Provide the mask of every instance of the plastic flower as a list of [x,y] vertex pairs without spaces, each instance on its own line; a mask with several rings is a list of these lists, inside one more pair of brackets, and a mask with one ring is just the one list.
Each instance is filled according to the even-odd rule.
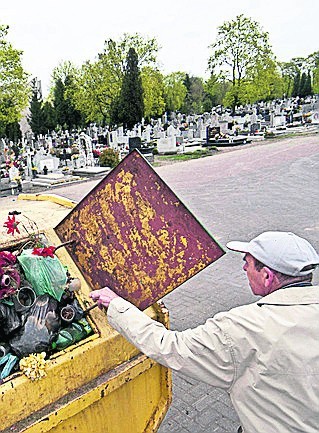
[[37,248],[33,248],[32,254],[44,257],[49,257],[54,258],[54,253],[56,248],[53,246],[48,246],[50,247]]
[[47,375],[46,371],[47,361],[45,360],[46,352],[36,354],[32,354],[20,360],[20,369],[29,379],[33,380],[39,380]]
[[2,225],[8,229],[7,234],[11,234],[10,233],[13,235],[15,234],[15,230],[19,235],[20,233],[20,232],[17,225],[21,223],[15,219],[15,215],[11,215],[13,216],[11,218],[8,214],[8,218],[6,222]]

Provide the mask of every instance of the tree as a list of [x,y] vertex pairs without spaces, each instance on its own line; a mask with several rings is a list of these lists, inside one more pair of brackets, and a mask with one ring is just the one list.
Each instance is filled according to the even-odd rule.
[[256,64],[254,69],[247,74],[247,79],[243,82],[243,86],[240,90],[241,94],[241,101],[245,103],[253,103],[257,101],[269,101],[283,96],[283,86],[279,68],[278,69],[276,62],[269,58],[264,60],[263,63]]
[[312,75],[312,85],[311,92],[317,94],[319,93],[319,51],[318,51],[309,55],[307,59],[306,60],[308,68],[308,71],[310,71],[310,75]]
[[292,96],[295,97],[299,96],[300,90],[300,82],[301,80],[300,71],[298,70],[295,75],[293,85]]
[[82,67],[77,76],[75,90],[72,95],[72,99],[76,107],[85,115],[86,121],[104,124],[111,121],[114,123],[118,116],[117,110],[120,93],[125,70],[126,61],[129,49],[134,48],[137,54],[139,68],[155,65],[158,46],[156,39],[147,39],[136,33],[132,35],[124,33],[123,37],[118,41],[111,39],[105,41],[103,52],[98,54],[97,59],[93,62],[86,62]]
[[300,79],[299,91],[299,95],[301,98],[305,98],[303,97],[307,96],[307,74],[304,72],[303,72]]
[[45,128],[45,131],[51,131],[55,129],[57,125],[56,118],[56,114],[54,108],[51,103],[50,101],[45,101],[42,105],[42,110],[43,124]]
[[211,45],[213,52],[209,60],[209,67],[212,72],[219,70],[226,77],[232,82],[233,105],[233,110],[240,101],[241,87],[246,78],[256,66],[261,64],[266,60],[273,57],[268,38],[268,33],[263,31],[258,23],[248,18],[241,14],[236,17],[234,21],[226,22],[218,28],[218,33],[216,42]]
[[183,112],[188,114],[193,113],[202,113],[203,111],[204,90],[203,81],[200,77],[190,76],[187,73],[184,82],[184,84],[187,90],[182,109]]
[[281,72],[282,77],[283,93],[286,97],[292,97],[294,79],[296,74],[298,70],[295,63],[291,61],[289,62],[280,62],[279,65]]
[[6,126],[7,125],[17,122],[21,119],[23,109],[27,107],[30,93],[30,88],[28,84],[28,74],[23,70],[21,56],[22,58],[22,51],[14,49],[6,39],[9,27],[1,25],[0,28],[0,135],[4,135]]
[[126,60],[130,49],[134,47],[137,57],[137,65],[140,69],[145,66],[156,65],[156,59],[159,48],[158,44],[155,38],[146,38],[137,33],[132,34],[124,33],[121,39],[117,42],[111,39],[105,41],[104,52],[98,56],[102,57],[104,55],[112,57],[114,64],[122,70],[123,74],[126,66]]
[[86,122],[95,122],[103,126],[110,121],[110,116],[111,106],[116,97],[118,96],[122,77],[117,74],[116,69],[113,65],[109,65],[110,62],[108,58],[104,57],[95,62],[87,62],[83,64],[79,74],[76,79],[74,90],[72,93],[71,98],[75,106],[84,115]]
[[187,89],[184,83],[185,77],[185,73],[181,72],[174,72],[164,77],[164,96],[166,108],[167,111],[176,111],[180,110],[183,105],[187,93]]
[[64,128],[69,129],[75,128],[81,126],[82,122],[82,114],[75,106],[72,96],[73,95],[77,72],[76,68],[69,62],[64,62],[54,69],[52,76],[54,84],[53,89],[53,102],[57,124]]
[[43,133],[45,130],[43,123],[42,100],[42,96],[41,91],[39,87],[39,82],[36,77],[31,81],[32,95],[30,106],[30,114],[28,120],[28,122],[34,135],[38,138],[38,135]]
[[313,95],[312,86],[312,82],[311,75],[310,71],[308,71],[307,76],[305,87],[305,94],[308,95]]
[[165,110],[164,89],[163,76],[158,69],[156,69],[150,66],[144,66],[141,71],[141,75],[143,91],[144,107],[144,114],[145,118],[149,120],[153,117],[158,117],[162,115]]
[[134,48],[130,48],[128,52],[125,70],[120,94],[118,102],[118,122],[123,123],[126,127],[131,128],[137,123],[141,121],[144,115],[144,107],[142,81],[138,65],[138,57]]
[[204,89],[205,93],[204,96],[203,107],[204,111],[210,111],[214,107],[222,104],[226,93],[230,90],[231,84],[224,76],[220,75],[216,75],[213,72],[204,84]]

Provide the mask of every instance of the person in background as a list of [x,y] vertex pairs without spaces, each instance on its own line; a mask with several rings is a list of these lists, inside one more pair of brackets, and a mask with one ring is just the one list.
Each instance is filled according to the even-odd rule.
[[237,307],[217,314],[198,327],[180,332],[168,330],[161,324],[153,320],[133,305],[119,296],[108,287],[94,291],[89,295],[102,308],[107,308],[108,323],[142,352],[159,363],[191,377],[227,391],[242,424],[237,432],[254,433],[319,433],[319,286],[312,286],[313,271],[319,263],[319,255],[308,241],[290,232],[269,231],[261,234],[249,242],[232,241],[227,244],[228,249],[244,254],[244,268],[252,292],[260,298],[254,303]]

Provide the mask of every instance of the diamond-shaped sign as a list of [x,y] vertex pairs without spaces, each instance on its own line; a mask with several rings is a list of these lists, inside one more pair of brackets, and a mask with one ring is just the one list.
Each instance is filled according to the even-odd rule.
[[143,310],[177,287],[223,255],[224,251],[164,182],[139,152],[135,149],[123,159],[64,219],[55,229],[62,242],[75,239],[75,244],[67,247],[70,254],[92,289],[98,289],[107,286]]

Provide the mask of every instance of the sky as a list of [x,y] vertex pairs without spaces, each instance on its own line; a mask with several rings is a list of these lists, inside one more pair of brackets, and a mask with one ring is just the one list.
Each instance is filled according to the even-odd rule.
[[295,57],[306,57],[319,49],[318,23],[319,9],[319,0],[223,0],[85,0],[55,0],[49,2],[45,0],[0,0],[0,24],[10,25],[7,39],[15,48],[23,51],[22,61],[25,69],[32,76],[41,80],[43,95],[48,93],[53,69],[64,61],[70,61],[79,67],[87,60],[93,61],[99,52],[103,51],[104,41],[110,38],[119,41],[124,33],[138,33],[147,38],[155,38],[161,48],[158,54],[158,59],[161,71],[165,74],[182,70],[192,76],[208,77],[207,64],[211,51],[209,47],[216,39],[218,27],[226,21],[233,21],[237,15],[242,14],[258,22],[264,31],[268,31],[271,46],[278,60],[288,61]]

